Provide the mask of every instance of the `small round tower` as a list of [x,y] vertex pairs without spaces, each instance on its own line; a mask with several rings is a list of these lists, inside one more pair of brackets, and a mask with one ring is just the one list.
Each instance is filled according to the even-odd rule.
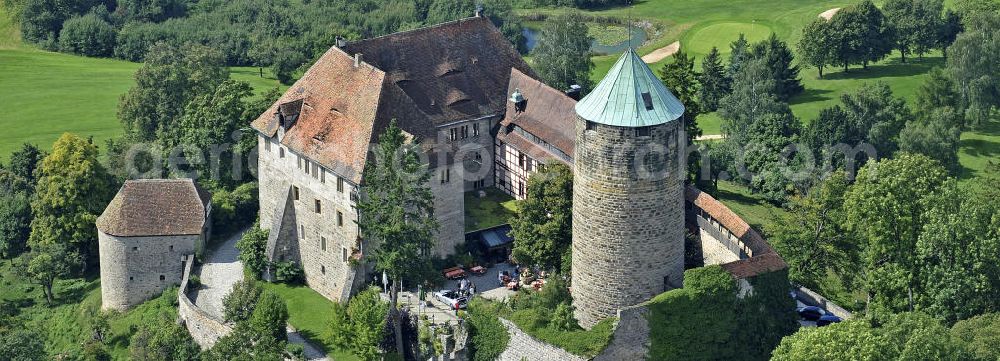
[[684,268],[684,236],[683,179],[685,175],[683,122],[680,118],[685,108],[630,48],[589,95],[576,104],[576,139],[574,163],[572,265],[572,293],[576,319],[588,329],[604,318],[615,316],[618,310],[641,303],[664,291],[681,286]]

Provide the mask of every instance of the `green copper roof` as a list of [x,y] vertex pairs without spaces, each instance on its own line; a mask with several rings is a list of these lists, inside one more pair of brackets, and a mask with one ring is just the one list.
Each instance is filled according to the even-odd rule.
[[664,86],[662,82],[630,47],[618,60],[592,92],[578,102],[575,107],[576,113],[584,119],[603,124],[628,127],[640,127],[662,124],[679,118],[684,113],[684,105]]

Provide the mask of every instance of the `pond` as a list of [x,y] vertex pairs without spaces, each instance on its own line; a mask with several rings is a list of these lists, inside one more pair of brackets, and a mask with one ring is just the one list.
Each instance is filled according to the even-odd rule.
[[[591,44],[591,51],[596,54],[600,55],[617,54],[623,52],[628,48],[630,41],[627,39],[608,44],[595,39]],[[535,24],[525,24],[522,33],[525,36],[527,48],[530,51],[536,46],[540,30]],[[648,36],[646,32],[640,28],[636,27],[631,29],[631,44],[633,48],[638,48],[646,41]],[[587,24],[591,27],[598,27],[609,28],[614,26],[609,25]]]

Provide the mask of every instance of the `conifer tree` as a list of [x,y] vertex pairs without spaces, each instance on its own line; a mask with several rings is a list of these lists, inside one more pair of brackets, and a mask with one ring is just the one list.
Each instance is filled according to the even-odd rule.
[[700,86],[698,97],[698,103],[701,107],[703,111],[712,112],[718,109],[720,100],[730,91],[730,82],[726,75],[726,71],[717,47],[713,47],[706,57],[702,60],[702,72],[698,78]]
[[684,113],[682,117],[684,122],[685,130],[687,134],[688,144],[693,144],[693,140],[702,134],[701,130],[697,124],[697,117],[701,112],[701,108],[697,100],[698,96],[698,75],[694,69],[694,61],[693,57],[689,57],[683,50],[680,50],[671,57],[675,60],[664,65],[660,72],[660,76],[665,86],[681,101],[685,108]]

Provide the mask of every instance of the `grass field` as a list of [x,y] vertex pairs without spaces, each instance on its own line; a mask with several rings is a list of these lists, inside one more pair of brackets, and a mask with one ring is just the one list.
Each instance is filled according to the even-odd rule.
[[284,284],[264,283],[266,289],[276,292],[285,300],[289,313],[289,318],[288,322],[306,338],[323,348],[326,353],[334,360],[345,360],[350,361],[359,359],[352,354],[337,349],[329,342],[332,317],[330,310],[334,304],[315,291],[305,286],[289,286]]
[[[0,104],[3,108],[0,112],[0,123],[6,128],[0,135],[0,161],[6,160],[10,153],[25,142],[33,143],[44,149],[48,149],[58,136],[65,132],[72,132],[86,137],[92,136],[98,146],[103,146],[105,140],[120,135],[122,131],[116,116],[118,98],[134,84],[133,75],[141,64],[117,60],[84,57],[39,50],[21,43],[17,29],[0,6]],[[265,71],[265,78],[260,77],[257,68],[231,68],[233,79],[247,81],[259,92],[279,85],[273,76]]]

